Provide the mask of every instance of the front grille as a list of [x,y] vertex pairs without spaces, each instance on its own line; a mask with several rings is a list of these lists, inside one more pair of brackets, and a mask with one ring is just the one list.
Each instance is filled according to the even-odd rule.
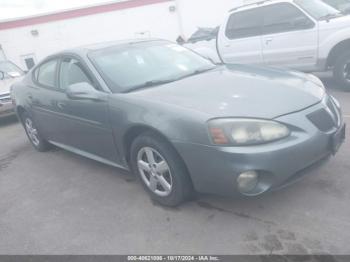
[[320,109],[316,111],[307,115],[308,119],[320,130],[324,132],[327,132],[331,130],[335,125],[334,121],[328,112],[324,109]]
[[340,113],[339,111],[330,97],[328,97],[324,102],[324,108],[318,110],[307,115],[308,119],[321,131],[326,132],[330,131],[340,125]]

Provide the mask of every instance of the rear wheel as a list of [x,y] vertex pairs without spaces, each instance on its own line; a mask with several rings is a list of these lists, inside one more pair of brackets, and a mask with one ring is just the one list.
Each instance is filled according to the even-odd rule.
[[192,193],[192,184],[184,164],[173,148],[165,141],[156,136],[151,133],[147,133],[136,138],[132,145],[131,152],[131,163],[133,171],[137,173],[142,183],[146,190],[150,195],[152,199],[165,206],[176,206],[189,199]]
[[335,64],[333,72],[335,79],[346,91],[350,91],[350,52],[348,52],[338,57]]
[[50,148],[50,144],[43,138],[35,124],[33,120],[29,115],[28,113],[24,112],[22,115],[22,119],[25,130],[28,137],[30,141],[35,148],[37,150],[40,152],[44,152],[49,150]]

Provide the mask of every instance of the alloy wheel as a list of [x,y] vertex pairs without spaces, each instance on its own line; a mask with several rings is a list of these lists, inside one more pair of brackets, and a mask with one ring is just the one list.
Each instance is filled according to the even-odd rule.
[[342,73],[344,73],[344,77],[347,82],[350,82],[350,61],[349,61],[345,64],[344,68],[344,72]]
[[162,197],[170,196],[173,186],[173,180],[169,165],[163,156],[156,150],[152,148],[148,147],[144,147],[139,150],[137,157],[137,165],[142,178],[147,187],[155,194]]
[[29,137],[31,141],[35,146],[39,146],[40,142],[39,138],[38,137],[38,132],[34,125],[32,120],[30,118],[26,118],[25,123],[25,127]]

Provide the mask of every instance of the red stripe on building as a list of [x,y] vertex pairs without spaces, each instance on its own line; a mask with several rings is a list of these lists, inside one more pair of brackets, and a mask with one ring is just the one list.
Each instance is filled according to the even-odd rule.
[[97,6],[89,7],[73,10],[60,12],[52,14],[20,19],[12,21],[4,22],[0,22],[0,30],[2,30],[33,25],[63,20],[102,13],[132,8],[160,3],[172,1],[175,0],[128,0],[130,1],[112,3],[108,4],[104,4]]

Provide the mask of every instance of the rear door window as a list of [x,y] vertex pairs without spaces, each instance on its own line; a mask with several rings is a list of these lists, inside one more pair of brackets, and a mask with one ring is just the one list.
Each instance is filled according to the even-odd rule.
[[57,87],[56,86],[56,73],[58,62],[57,58],[53,60],[51,60],[41,65],[34,73],[35,76],[38,83],[46,87],[53,88]]

